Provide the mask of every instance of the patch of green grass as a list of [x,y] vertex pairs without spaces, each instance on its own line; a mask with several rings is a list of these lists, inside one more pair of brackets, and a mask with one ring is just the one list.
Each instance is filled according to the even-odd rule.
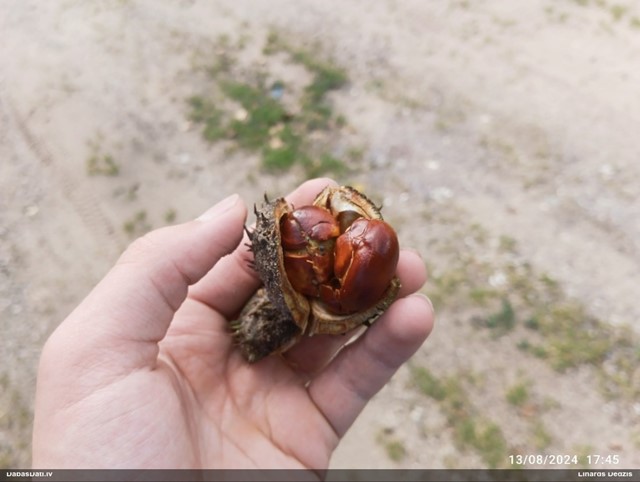
[[88,158],[86,163],[87,173],[92,176],[97,175],[101,175],[114,177],[118,175],[120,171],[118,164],[115,161],[112,155],[108,154],[104,154],[94,153]]
[[[559,283],[548,275],[537,273],[529,263],[513,261],[514,244],[509,237],[497,235],[492,243],[482,243],[481,227],[470,225],[455,232],[440,244],[429,247],[431,251],[449,262],[445,271],[431,270],[434,274],[428,294],[440,309],[450,304],[458,309],[472,310],[474,320],[484,320],[478,326],[486,327],[495,335],[517,332],[519,349],[549,363],[555,370],[562,372],[586,365],[592,366],[600,382],[603,393],[606,397],[632,399],[640,396],[640,385],[632,367],[640,365],[640,350],[632,348],[640,345],[640,340],[631,330],[614,326],[591,315],[581,303],[568,297]],[[505,282],[490,288],[487,282],[495,272],[505,273]],[[484,256],[476,257],[473,250],[482,250]],[[495,305],[501,299],[501,305]]]
[[304,163],[307,176],[311,178],[313,177],[317,177],[323,174],[330,173],[339,176],[347,171],[347,165],[342,160],[325,153],[315,158]]
[[[291,167],[299,157],[303,139],[295,132],[288,115],[281,103],[272,98],[264,85],[253,85],[233,80],[227,80],[220,83],[221,90],[227,97],[241,106],[243,115],[230,118],[210,101],[200,96],[195,96],[188,100],[191,107],[190,119],[204,124],[203,135],[207,140],[212,142],[222,139],[233,140],[239,147],[249,150],[262,150],[264,167],[271,170],[281,170]],[[278,135],[273,135],[273,129],[279,126],[285,126]],[[280,146],[272,147],[272,140],[278,138]]]
[[431,373],[427,368],[411,365],[410,367],[412,384],[423,394],[428,396],[438,401],[442,401],[446,398],[447,394],[445,387],[442,382]]
[[298,162],[304,165],[308,155],[305,151],[302,138],[295,132],[293,126],[289,125],[285,125],[276,136],[271,138],[278,142],[273,142],[263,150],[263,164],[269,170],[286,170]]
[[[348,171],[345,162],[326,152],[326,148],[313,141],[315,131],[339,129],[347,124],[346,117],[335,114],[332,106],[327,97],[330,92],[342,88],[348,81],[346,71],[330,62],[320,59],[316,54],[284,42],[275,31],[268,35],[263,54],[270,55],[280,52],[286,55],[290,62],[301,65],[311,74],[312,80],[305,86],[294,115],[286,109],[279,96],[288,90],[282,81],[273,81],[267,86],[268,72],[238,73],[233,71],[233,67],[225,64],[225,68],[212,67],[215,87],[221,96],[239,106],[235,115],[218,106],[224,102],[214,102],[210,97],[194,96],[189,99],[190,120],[203,124],[203,137],[213,143],[225,138],[240,148],[261,153],[264,168],[271,171],[284,171],[299,164],[309,178],[329,173],[339,176]],[[219,46],[225,53],[229,54],[229,43],[228,39]]]
[[363,160],[365,155],[365,148],[361,146],[357,147],[353,146],[347,149],[346,155],[347,159],[353,162],[359,162]]
[[[467,276],[467,271],[466,266],[460,264],[464,262],[460,259],[457,259],[458,266],[452,266],[446,271],[442,273],[435,273],[432,277],[432,285],[435,289],[429,293],[429,296],[435,306],[444,305],[453,298],[460,295],[468,289],[472,290],[476,289],[476,285],[472,283],[470,287],[470,280]],[[480,289],[484,289],[483,285]]]
[[387,428],[382,428],[379,432],[376,438],[377,442],[382,445],[389,459],[395,462],[399,462],[406,458],[408,453],[404,443],[393,435],[393,429]]
[[459,446],[464,449],[469,448],[474,449],[490,469],[504,467],[507,461],[507,455],[508,449],[506,440],[499,426],[493,422],[479,416],[474,416],[461,419],[454,424],[454,438]]
[[128,236],[133,237],[137,237],[142,235],[151,230],[152,228],[147,219],[147,212],[144,210],[140,210],[135,213],[130,219],[126,220],[123,224],[123,229]]
[[541,420],[538,419],[533,422],[531,429],[532,445],[539,451],[543,451],[549,447],[553,441],[553,438],[546,428]]
[[506,393],[506,400],[512,405],[517,406],[521,406],[529,400],[530,395],[528,389],[528,384],[525,382],[519,382],[509,388]]
[[474,287],[469,290],[469,298],[477,304],[482,306],[486,306],[491,301],[499,297],[499,293],[497,290],[487,287],[482,286],[480,287]]
[[505,235],[501,235],[499,238],[499,249],[505,252],[512,253],[516,251],[517,241],[513,237]]
[[166,224],[172,224],[175,222],[177,214],[176,210],[172,208],[170,208],[165,211],[164,218],[164,220]]
[[281,46],[283,42],[279,34],[276,31],[272,30],[268,33],[266,40],[262,53],[267,56],[272,55],[282,50]]
[[140,187],[140,183],[136,182],[137,183],[134,183],[123,191],[125,200],[126,200],[130,202],[135,201],[137,198],[137,194]]
[[456,445],[462,449],[472,449],[478,453],[489,468],[503,467],[507,459],[507,443],[499,426],[482,415],[478,414],[462,384],[462,376],[452,376],[440,379],[434,376],[427,368],[411,365],[411,386],[423,394],[440,402],[440,406],[453,430],[453,434]]
[[269,55],[278,52],[283,52],[288,54],[292,61],[305,67],[314,76],[312,82],[304,89],[309,103],[319,103],[323,101],[326,94],[333,90],[341,89],[348,81],[347,73],[338,66],[330,62],[319,59],[317,55],[308,50],[303,49],[293,45],[286,41],[275,31],[271,31],[267,37],[266,44],[263,52]]
[[309,130],[328,129],[332,119],[338,127],[346,124],[346,119],[342,116],[336,117],[331,106],[326,99],[328,94],[345,86],[348,81],[346,73],[342,68],[330,63],[320,61],[309,52],[299,49],[295,49],[286,44],[282,43],[281,48],[290,54],[291,59],[295,62],[302,65],[313,74],[313,78],[310,84],[305,87],[302,102],[303,121]]
[[277,125],[287,121],[287,115],[281,104],[270,97],[264,86],[253,86],[238,82],[224,82],[222,86],[225,93],[232,99],[241,104],[247,113],[245,119],[233,119],[229,125],[230,135],[241,147],[252,150],[260,149],[270,140],[270,130]]
[[311,102],[321,102],[330,91],[341,89],[347,82],[347,76],[344,70],[332,64],[320,62],[312,57],[308,52],[296,51],[292,57],[295,61],[302,64],[314,73],[314,78],[310,85],[307,86],[305,90]]
[[521,350],[529,353],[537,358],[544,359],[549,359],[549,353],[547,349],[543,346],[539,344],[531,344],[528,340],[524,339],[518,343],[517,347]]
[[290,145],[286,145],[278,149],[266,148],[263,154],[263,164],[268,170],[277,171],[283,171],[293,166],[298,158],[296,148]]
[[624,15],[626,15],[627,11],[628,11],[628,7],[625,6],[620,4],[610,5],[610,12],[615,22],[621,20]]
[[563,371],[584,364],[600,365],[615,345],[615,339],[608,335],[606,327],[587,314],[583,306],[573,302],[564,302],[548,307],[541,307],[536,317],[539,321],[540,330],[546,337],[550,361],[556,370]]
[[213,78],[228,73],[234,65],[233,58],[225,52],[220,53],[216,59],[213,63],[207,70],[208,74]]
[[540,323],[538,319],[534,316],[532,316],[525,321],[523,325],[527,328],[531,330],[538,330],[540,327]]
[[469,433],[471,437],[468,443],[474,447],[479,453],[489,468],[497,468],[505,465],[507,449],[507,444],[501,429],[497,424],[480,420],[474,427],[474,431]]
[[191,108],[190,119],[195,122],[203,123],[203,137],[210,142],[219,140],[225,137],[226,129],[223,123],[223,112],[219,109],[209,100],[201,96],[194,96],[187,100]]
[[589,468],[589,455],[594,454],[594,447],[590,445],[585,444],[583,445],[579,445],[574,447],[571,452],[577,455],[578,459],[578,464],[583,468]]
[[494,331],[498,335],[506,333],[510,331],[514,328],[516,321],[516,316],[512,304],[507,298],[503,298],[502,301],[501,309],[493,314],[490,314],[486,320],[486,326]]
[[401,441],[397,440],[390,440],[385,443],[385,449],[388,456],[392,461],[397,462],[402,461],[406,457],[407,453],[405,446]]

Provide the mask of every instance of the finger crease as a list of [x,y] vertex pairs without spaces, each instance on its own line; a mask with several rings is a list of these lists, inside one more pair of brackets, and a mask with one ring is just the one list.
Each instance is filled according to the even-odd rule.
[[175,313],[179,307],[180,307],[186,296],[186,294],[178,300],[174,300],[172,296],[168,293],[167,293],[165,285],[160,283],[156,280],[156,276],[150,275],[147,277],[155,290],[160,296],[163,302],[168,309],[171,310],[171,313]]
[[312,393],[309,389],[310,385],[306,388],[309,396],[309,399],[316,409],[317,411],[325,421],[327,425],[331,430],[335,438],[336,442],[340,440],[341,436],[336,428],[324,411],[316,401]]

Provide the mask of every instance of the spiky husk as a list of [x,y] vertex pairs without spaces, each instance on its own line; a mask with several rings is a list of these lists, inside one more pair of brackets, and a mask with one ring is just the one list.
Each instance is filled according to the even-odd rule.
[[249,233],[251,244],[250,248],[254,255],[253,266],[264,285],[249,302],[232,326],[235,338],[245,358],[252,363],[274,352],[283,351],[291,345],[303,331],[308,320],[310,308],[305,298],[293,290],[288,279],[284,275],[285,271],[282,262],[280,232],[278,228],[280,217],[291,209],[282,197],[271,202],[267,198],[261,208],[255,207],[256,223],[254,230]]
[[289,316],[276,308],[267,297],[265,289],[260,288],[245,307],[237,320],[232,325],[233,334],[236,342],[244,358],[251,363],[256,362],[273,352],[282,351],[296,340],[301,331]]

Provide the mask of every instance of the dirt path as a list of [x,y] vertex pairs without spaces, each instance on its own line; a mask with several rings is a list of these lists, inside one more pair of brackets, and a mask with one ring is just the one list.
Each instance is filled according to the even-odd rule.
[[[478,442],[497,420],[507,445],[498,457],[521,452],[618,453],[626,468],[640,467],[640,433],[632,427],[640,420],[640,371],[625,372],[624,395],[606,398],[602,388],[618,367],[613,347],[596,363],[582,363],[563,372],[520,349],[524,327],[497,338],[469,322],[495,309],[494,304],[477,305],[441,288],[462,254],[490,271],[484,282],[491,290],[508,286],[509,271],[498,264],[504,261],[555,280],[565,295],[585,308],[584,316],[640,332],[640,204],[636,200],[640,186],[640,91],[640,9],[631,1],[500,2],[348,1],[301,2],[291,1],[153,2],[149,0],[90,2],[5,0],[0,9],[0,308],[1,325],[0,466],[27,466],[33,384],[39,350],[47,335],[99,279],[131,238],[149,228],[189,219],[231,192],[240,192],[248,203],[260,198],[265,190],[278,195],[301,181],[300,169],[274,175],[260,171],[260,157],[204,142],[197,127],[189,121],[186,99],[207,90],[208,80],[202,69],[220,55],[221,38],[246,71],[276,69],[282,59],[262,55],[268,33],[277,32],[346,68],[350,84],[332,95],[333,106],[348,121],[335,152],[348,148],[360,152],[346,181],[364,186],[384,204],[386,216],[398,227],[403,243],[417,247],[424,255],[436,282],[426,290],[444,301],[433,338],[367,409],[336,454],[334,467],[467,467],[491,465]],[[472,401],[467,416],[477,422],[474,440],[463,441],[446,408],[459,389]],[[450,390],[440,399],[416,390],[415,367],[428,366]],[[524,403],[515,403],[506,395],[522,382],[528,386]],[[288,67],[292,84],[304,82],[307,74],[298,67]],[[447,375],[460,376],[463,386],[446,385]]]

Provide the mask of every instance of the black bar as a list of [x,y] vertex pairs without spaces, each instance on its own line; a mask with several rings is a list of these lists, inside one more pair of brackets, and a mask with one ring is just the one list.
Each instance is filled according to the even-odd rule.
[[324,471],[290,470],[69,470],[1,469],[0,474],[0,482],[130,482],[273,482],[309,482],[313,481],[344,482],[429,482],[433,481],[442,482],[560,482],[613,481],[640,482],[640,469],[555,469],[551,470],[537,469],[474,470],[416,470],[330,470]]

